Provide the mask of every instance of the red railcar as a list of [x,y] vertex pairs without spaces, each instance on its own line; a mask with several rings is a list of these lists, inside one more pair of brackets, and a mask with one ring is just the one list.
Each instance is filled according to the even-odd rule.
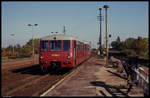
[[47,36],[40,39],[40,49],[39,62],[42,70],[44,70],[48,68],[48,67],[53,68],[72,68],[79,64],[90,57],[90,45],[88,43],[82,42],[76,39],[75,37],[63,35],[49,35],[51,36]]

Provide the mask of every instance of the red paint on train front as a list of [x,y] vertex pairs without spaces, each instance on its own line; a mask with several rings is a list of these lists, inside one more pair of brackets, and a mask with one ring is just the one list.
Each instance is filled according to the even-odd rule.
[[[56,62],[60,63],[61,67],[74,67],[74,53],[72,52],[74,52],[73,48],[74,44],[74,41],[72,40],[70,40],[70,47],[69,51],[63,51],[63,44],[60,51],[52,51],[50,50],[50,46],[49,46],[47,51],[41,50],[40,51],[40,57],[43,57],[41,58],[40,59],[40,64],[46,67],[50,67],[52,62]],[[61,43],[63,43],[63,42],[61,39]],[[49,45],[50,41],[48,41],[48,43]]]

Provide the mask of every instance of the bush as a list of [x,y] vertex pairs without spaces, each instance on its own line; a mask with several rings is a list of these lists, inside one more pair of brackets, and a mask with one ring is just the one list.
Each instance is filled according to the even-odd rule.
[[120,52],[123,53],[129,56],[137,56],[137,55],[136,51],[135,51],[131,49],[124,49]]

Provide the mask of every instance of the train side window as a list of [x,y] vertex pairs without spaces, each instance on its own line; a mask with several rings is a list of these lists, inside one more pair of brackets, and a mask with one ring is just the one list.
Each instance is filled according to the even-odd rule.
[[70,49],[70,40],[63,40],[63,51],[69,51]]
[[48,41],[42,41],[42,43],[41,50],[45,50],[44,51],[48,50]]

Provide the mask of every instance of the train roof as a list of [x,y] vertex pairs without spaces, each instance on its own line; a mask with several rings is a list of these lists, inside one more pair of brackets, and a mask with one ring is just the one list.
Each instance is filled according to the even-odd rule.
[[89,42],[84,42],[84,44],[89,44]]
[[81,41],[75,37],[73,36],[61,34],[52,34],[54,35],[50,35],[40,38],[42,40],[76,40],[80,42],[83,42],[85,44],[89,44],[89,43],[85,41]]
[[75,40],[76,38],[72,36],[60,34],[56,34],[47,36],[41,38],[41,40]]

